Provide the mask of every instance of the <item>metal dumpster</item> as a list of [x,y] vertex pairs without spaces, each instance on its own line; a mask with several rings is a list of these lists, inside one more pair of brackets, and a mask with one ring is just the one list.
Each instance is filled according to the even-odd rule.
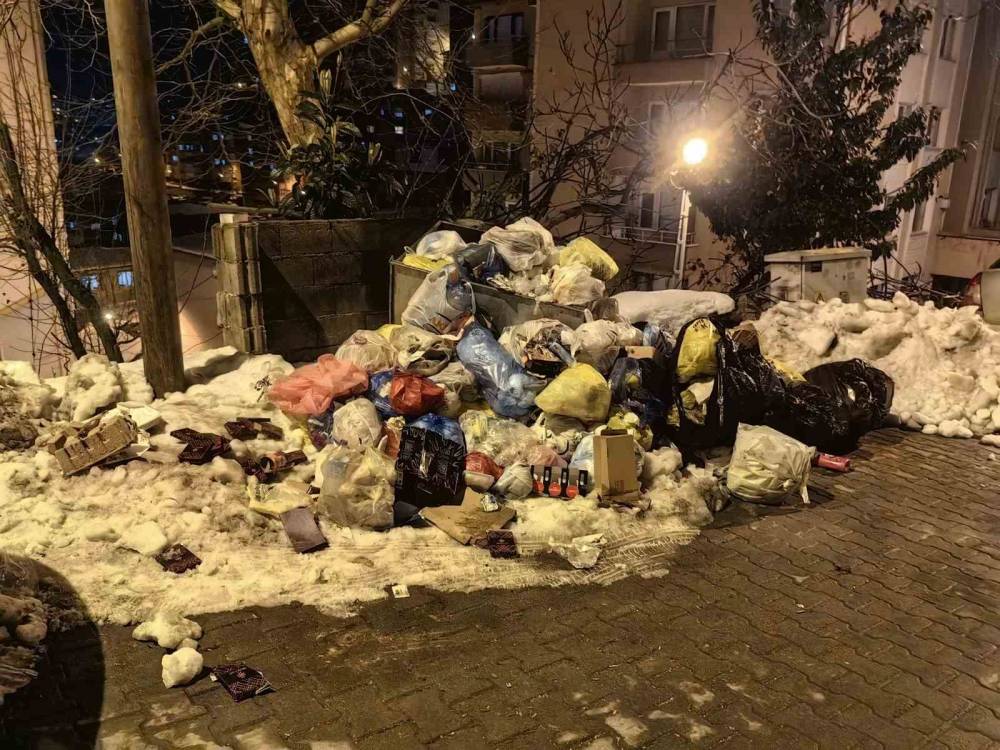
[[[472,282],[472,286],[477,311],[481,311],[489,317],[497,330],[539,318],[557,319],[573,329],[587,321],[586,312],[590,311],[594,319],[614,319],[618,312],[617,302],[612,297],[596,300],[585,307],[561,305],[549,302],[539,302],[535,299],[483,284]],[[390,262],[390,293],[392,322],[400,324],[402,314],[414,292],[427,275],[426,271],[405,265],[399,259]]]

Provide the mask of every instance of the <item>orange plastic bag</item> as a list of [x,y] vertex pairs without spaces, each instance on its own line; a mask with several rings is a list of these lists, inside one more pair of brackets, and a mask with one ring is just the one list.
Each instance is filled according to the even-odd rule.
[[425,377],[414,373],[401,372],[394,374],[390,387],[390,404],[396,413],[408,416],[421,416],[430,412],[443,405],[445,393],[444,389]]
[[283,412],[291,416],[300,417],[318,416],[326,412],[333,401],[364,393],[368,386],[368,375],[364,370],[351,362],[339,360],[331,354],[320,355],[316,363],[301,367],[274,383],[268,391],[268,398]]

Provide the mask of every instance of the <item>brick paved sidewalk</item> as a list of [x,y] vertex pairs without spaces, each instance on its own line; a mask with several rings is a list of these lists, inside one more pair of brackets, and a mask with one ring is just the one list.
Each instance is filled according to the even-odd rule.
[[198,747],[269,748],[612,748],[616,747],[831,748],[1000,748],[1000,547],[1000,464],[979,444],[887,430],[866,439],[848,476],[816,471],[811,486],[814,508],[764,512],[749,506],[735,507],[679,554],[668,577],[628,580],[613,585],[450,594],[414,590],[412,598],[366,605],[355,620],[335,620],[308,608],[255,609],[197,618],[207,629],[201,644],[208,664],[240,659],[263,670],[278,691],[238,705],[207,678],[184,690],[164,690],[159,680],[161,649],[132,641],[125,627],[73,632],[54,642],[43,678],[6,705],[7,747],[18,747],[12,733],[31,726],[41,748],[92,746],[99,727],[102,748]]

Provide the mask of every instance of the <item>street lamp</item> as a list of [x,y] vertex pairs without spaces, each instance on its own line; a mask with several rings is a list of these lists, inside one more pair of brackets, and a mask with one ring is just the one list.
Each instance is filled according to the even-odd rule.
[[[686,265],[687,237],[690,209],[690,196],[687,188],[681,188],[681,197],[680,214],[673,271],[673,282],[676,288],[685,288],[684,276]],[[708,143],[704,138],[695,137],[688,140],[683,144],[681,152],[682,161],[688,166],[696,166],[702,163],[708,155],[709,147]]]

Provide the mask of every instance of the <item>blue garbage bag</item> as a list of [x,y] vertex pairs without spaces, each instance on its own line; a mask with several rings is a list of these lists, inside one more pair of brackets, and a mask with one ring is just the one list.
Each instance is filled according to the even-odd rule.
[[394,374],[393,370],[386,370],[374,373],[370,376],[367,397],[375,406],[380,415],[384,419],[388,419],[400,415],[392,407],[389,399],[388,390]]
[[530,374],[501,346],[487,329],[476,323],[468,328],[455,349],[460,361],[474,376],[480,389],[495,414],[510,418],[524,417],[533,411],[536,395],[546,386],[546,381]]
[[432,431],[438,434],[446,439],[456,443],[464,449],[466,445],[464,434],[459,424],[456,420],[432,413],[423,416],[410,423],[408,426]]

